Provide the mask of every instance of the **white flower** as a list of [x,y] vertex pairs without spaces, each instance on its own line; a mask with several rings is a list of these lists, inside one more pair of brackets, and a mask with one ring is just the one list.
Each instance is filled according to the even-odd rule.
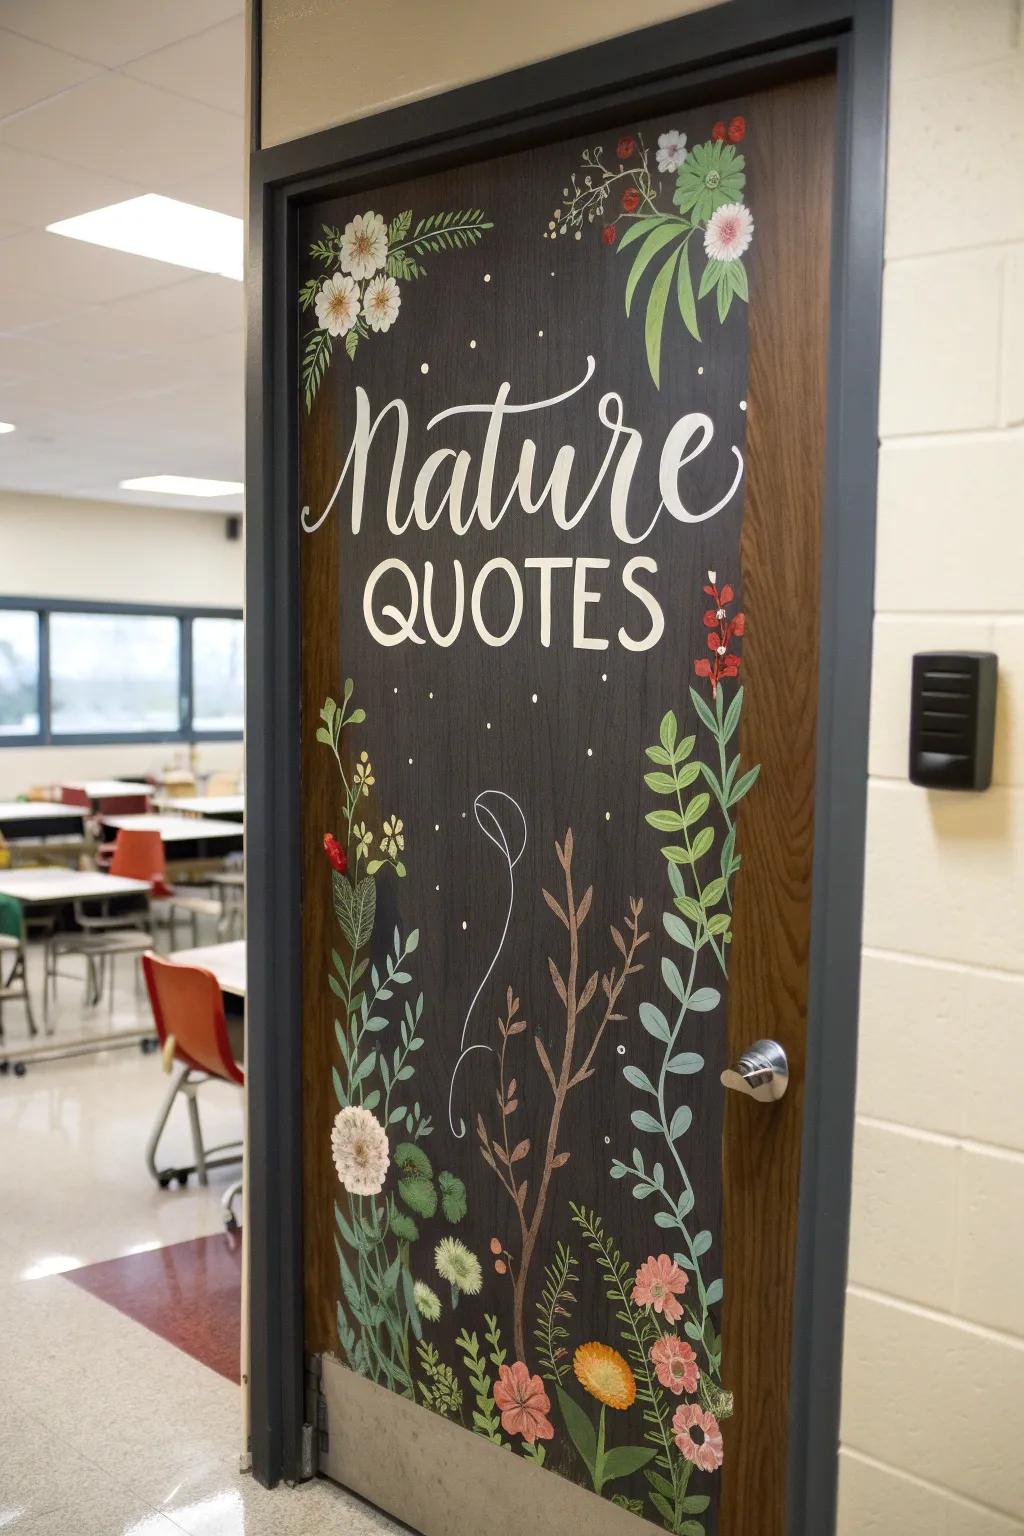
[[656,158],[658,171],[662,173],[673,172],[681,167],[687,156],[686,135],[676,130],[671,130],[659,136]]
[[441,1302],[436,1293],[425,1282],[415,1280],[413,1288],[414,1304],[419,1315],[428,1321],[437,1321],[441,1314]]
[[364,294],[363,311],[364,318],[372,330],[385,333],[396,320],[401,302],[399,286],[392,277],[378,276],[368,283]]
[[357,216],[346,226],[342,236],[340,263],[343,271],[349,273],[358,280],[372,277],[385,263],[388,252],[388,242],[383,216],[372,212]]
[[371,1112],[359,1106],[347,1106],[339,1111],[334,1120],[331,1137],[333,1158],[340,1182],[349,1193],[356,1195],[375,1195],[381,1191],[390,1161],[389,1146],[386,1132]]
[[711,215],[706,228],[704,243],[705,252],[709,258],[728,262],[738,259],[747,249],[751,243],[754,223],[750,212],[744,204],[734,203],[721,206]]
[[358,286],[350,276],[339,272],[326,280],[316,296],[315,307],[319,327],[335,337],[344,336],[356,322],[359,312],[360,298]]

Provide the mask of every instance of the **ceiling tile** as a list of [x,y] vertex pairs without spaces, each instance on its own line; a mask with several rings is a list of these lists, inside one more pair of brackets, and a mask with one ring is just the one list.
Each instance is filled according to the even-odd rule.
[[141,184],[149,190],[162,191],[168,183],[181,181],[183,166],[195,165],[202,175],[236,168],[241,178],[244,130],[241,119],[117,74],[103,74],[7,122],[0,122],[0,143]]
[[[49,318],[72,346],[162,353],[169,348],[182,348],[210,337],[229,334],[241,340],[244,330],[244,295],[241,283],[217,276],[195,275],[172,286],[94,306],[81,306]],[[4,329],[9,311],[0,292],[0,330]],[[34,319],[26,323],[41,323]]]
[[[71,87],[80,83],[96,73],[96,66],[57,49],[41,45],[11,31],[0,29],[0,117],[6,118]],[[6,21],[9,5],[0,14]]]
[[144,56],[124,66],[124,73],[166,90],[240,116],[244,115],[245,34],[243,17],[238,15],[220,25]]
[[[0,336],[40,326],[67,325],[83,312],[102,314],[91,306],[75,306],[49,293],[17,287],[7,282],[0,284]],[[0,370],[3,366],[2,351],[0,347]]]
[[6,215],[27,225],[40,229],[61,219],[126,200],[148,190],[145,184],[115,179],[0,144],[0,203]]
[[186,269],[146,258],[111,250],[54,234],[33,232],[0,242],[0,285],[9,284],[36,292],[50,292],[62,302],[97,303],[119,298],[127,294],[163,287],[186,280],[189,275]]
[[208,28],[243,11],[243,0],[120,0],[28,0],[16,7],[8,2],[4,10],[4,24],[19,34],[104,66],[116,67]]

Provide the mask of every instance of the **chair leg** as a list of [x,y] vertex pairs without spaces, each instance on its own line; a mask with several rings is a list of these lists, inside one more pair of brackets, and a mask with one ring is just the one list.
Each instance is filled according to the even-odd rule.
[[27,968],[27,954],[24,944],[20,950],[16,970],[20,971],[20,975],[24,991],[24,1002],[30,1036],[36,1036],[38,1032],[34,1017],[29,988]]
[[108,1013],[108,1017],[112,1019],[114,1012],[114,1004],[116,985],[116,963],[115,958],[112,954],[109,958],[110,963],[109,978]]
[[185,1090],[190,1068],[183,1066],[173,1081],[163,1106],[148,1140],[145,1155],[147,1168],[156,1182],[161,1183],[161,1174],[156,1165],[156,1155],[159,1143],[165,1129],[176,1099],[179,1093]]
[[208,1178],[197,1096],[194,1085],[188,1093],[188,1108],[198,1183],[202,1186],[208,1185]]

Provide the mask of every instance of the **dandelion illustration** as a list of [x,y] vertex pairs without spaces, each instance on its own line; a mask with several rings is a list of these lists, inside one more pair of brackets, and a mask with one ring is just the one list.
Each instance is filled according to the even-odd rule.
[[435,1267],[439,1276],[451,1286],[453,1294],[453,1304],[457,1304],[459,1294],[478,1295],[482,1286],[482,1270],[478,1259],[459,1239],[445,1236],[438,1244],[435,1250]]
[[415,1281],[413,1288],[413,1296],[416,1309],[418,1313],[424,1320],[432,1322],[438,1320],[441,1315],[441,1302],[435,1291],[423,1281]]

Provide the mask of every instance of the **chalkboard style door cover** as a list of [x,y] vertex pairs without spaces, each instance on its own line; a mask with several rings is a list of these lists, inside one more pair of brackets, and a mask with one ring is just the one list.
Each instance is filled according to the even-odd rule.
[[[428,1533],[580,1529],[767,1536],[782,1530],[813,821],[819,559],[833,94],[822,78],[638,122],[309,205],[301,217],[298,284],[303,746],[303,1025],[307,1346],[328,1356],[329,1472]],[[771,1105],[725,1090],[721,1072],[760,1036],[782,1043],[793,1075],[787,1097]]]

